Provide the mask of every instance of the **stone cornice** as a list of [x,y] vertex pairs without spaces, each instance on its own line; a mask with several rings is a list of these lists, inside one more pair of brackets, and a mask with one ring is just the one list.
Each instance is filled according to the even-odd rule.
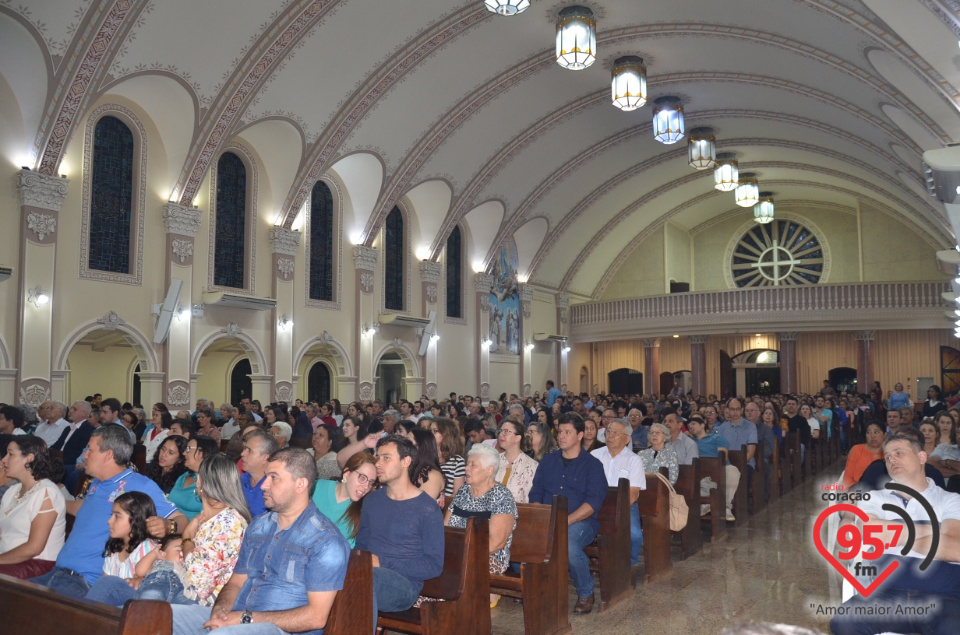
[[165,229],[168,234],[177,234],[190,237],[195,237],[202,221],[202,212],[197,208],[186,207],[172,202],[170,202],[163,206],[162,217]]
[[301,232],[284,228],[285,227],[276,226],[270,230],[270,239],[272,247],[272,253],[292,256],[296,256],[300,245],[302,236]]
[[442,265],[439,263],[431,261],[422,261],[419,266],[421,281],[424,283],[430,283],[435,284],[439,282],[442,270]]
[[378,257],[378,250],[362,245],[358,245],[353,247],[353,257],[356,270],[374,271]]
[[477,273],[474,277],[475,290],[479,294],[489,294],[492,288],[494,280],[493,275],[482,273]]
[[17,175],[17,186],[19,190],[21,205],[59,212],[63,202],[68,192],[68,180],[64,178],[43,175],[23,168]]

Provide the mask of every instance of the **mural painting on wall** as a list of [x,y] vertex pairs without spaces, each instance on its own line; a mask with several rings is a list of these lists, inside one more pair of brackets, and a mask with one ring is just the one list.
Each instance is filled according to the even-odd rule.
[[518,262],[516,244],[511,240],[500,249],[493,272],[494,279],[490,295],[489,326],[489,338],[492,342],[490,348],[491,353],[520,355],[521,332],[520,313],[521,307],[518,283]]

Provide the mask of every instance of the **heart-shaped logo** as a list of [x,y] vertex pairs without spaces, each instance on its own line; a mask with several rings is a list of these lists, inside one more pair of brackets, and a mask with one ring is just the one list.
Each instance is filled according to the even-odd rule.
[[854,505],[844,504],[838,504],[826,508],[818,517],[815,523],[813,534],[815,546],[822,556],[865,598],[869,597],[898,567],[899,563],[894,560],[887,566],[869,586],[865,588],[830,551],[826,549],[821,538],[821,529],[823,524],[831,514],[843,511],[854,514],[865,523],[870,520],[867,514]]

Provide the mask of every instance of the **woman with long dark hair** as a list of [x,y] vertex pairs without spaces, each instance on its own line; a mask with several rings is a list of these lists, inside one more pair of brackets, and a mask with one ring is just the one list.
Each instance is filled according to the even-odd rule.
[[445,480],[440,467],[438,450],[435,438],[431,431],[416,427],[412,432],[412,439],[417,447],[417,459],[410,464],[409,472],[410,480],[420,489],[442,504],[444,495]]
[[146,476],[155,482],[165,494],[169,494],[178,480],[187,470],[185,459],[185,452],[189,442],[183,437],[174,435],[166,438],[156,453],[155,457],[147,467]]
[[376,458],[365,452],[357,452],[346,461],[343,470],[342,477],[339,481],[317,480],[312,499],[319,510],[334,522],[352,548],[355,544],[356,536],[359,526],[363,497],[373,489],[377,479]]
[[155,406],[152,412],[151,425],[147,427],[141,439],[146,449],[146,462],[149,463],[153,461],[158,450],[169,434],[173,419],[169,412],[165,407],[161,410]]

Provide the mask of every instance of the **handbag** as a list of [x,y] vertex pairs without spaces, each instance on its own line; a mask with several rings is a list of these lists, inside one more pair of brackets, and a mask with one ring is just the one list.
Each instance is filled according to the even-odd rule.
[[669,494],[669,509],[670,507],[669,523],[671,531],[681,531],[686,527],[689,513],[689,508],[683,496],[677,493],[673,486],[668,479],[658,472],[654,474],[667,486]]

